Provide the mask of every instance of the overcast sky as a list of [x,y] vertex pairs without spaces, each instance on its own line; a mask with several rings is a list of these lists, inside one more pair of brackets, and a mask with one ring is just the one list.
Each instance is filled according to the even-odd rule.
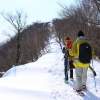
[[[57,2],[61,4],[68,5],[69,7],[69,5],[74,3],[76,1],[74,0],[0,0],[0,12],[2,12],[9,13],[7,12],[13,13],[17,10],[21,10],[25,12],[26,13],[28,17],[27,18],[27,23],[31,23],[37,21],[41,21],[43,22],[50,21],[54,18],[60,17],[58,15],[59,11],[60,13],[61,8],[57,3]],[[0,16],[0,33],[4,33],[5,31],[5,33],[12,30],[11,29],[11,28],[7,22]]]

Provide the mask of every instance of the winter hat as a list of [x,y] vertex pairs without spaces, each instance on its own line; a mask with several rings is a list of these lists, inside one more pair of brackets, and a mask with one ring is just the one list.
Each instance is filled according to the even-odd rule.
[[80,36],[84,37],[84,33],[80,30],[78,33],[78,37],[82,37]]
[[70,37],[65,37],[65,40],[70,40]]

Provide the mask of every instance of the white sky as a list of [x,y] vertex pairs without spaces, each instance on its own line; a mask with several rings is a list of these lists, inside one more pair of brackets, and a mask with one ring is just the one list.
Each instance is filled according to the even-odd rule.
[[52,19],[53,18],[57,17],[57,13],[59,12],[60,8],[58,4],[56,3],[58,2],[62,4],[66,4],[67,5],[72,4],[73,1],[76,1],[74,0],[0,0],[0,11],[11,12],[16,10],[17,8],[18,10],[21,9],[26,12],[29,16],[34,17],[31,19],[36,20],[38,20],[47,21]]
[[[4,12],[5,13],[9,12],[12,13],[16,11],[16,10],[20,10],[24,11],[27,15],[28,16],[27,20],[27,24],[28,22],[29,24],[36,21],[41,21],[43,22],[50,21],[54,18],[60,17],[58,16],[58,12],[59,14],[61,7],[56,3],[59,2],[61,4],[68,5],[72,4],[76,1],[74,0],[0,0],[0,12]],[[0,15],[0,33],[7,33],[11,32],[12,28],[13,27],[9,26],[9,25]]]

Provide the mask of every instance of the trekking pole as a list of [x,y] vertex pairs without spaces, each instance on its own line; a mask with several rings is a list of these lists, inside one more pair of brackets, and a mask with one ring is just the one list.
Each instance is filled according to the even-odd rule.
[[[94,80],[94,84],[95,90],[97,93],[96,82],[95,75],[93,75]],[[93,66],[93,58],[92,60],[92,68]]]
[[91,71],[92,71],[94,76],[96,76],[96,73],[94,69],[90,66],[89,67]]
[[96,84],[96,80],[94,75],[94,78],[95,90],[97,92]]

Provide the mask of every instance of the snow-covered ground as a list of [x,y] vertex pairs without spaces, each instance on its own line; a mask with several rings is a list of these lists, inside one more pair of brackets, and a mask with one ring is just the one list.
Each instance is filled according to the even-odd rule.
[[[2,78],[0,78],[0,100],[100,100],[100,62],[96,61],[93,61],[93,68],[94,66],[96,73],[97,71],[96,82],[96,87],[97,91],[95,90],[95,86],[92,72],[89,69],[88,72],[88,78],[87,82],[88,92],[87,92],[85,97],[81,97],[79,96],[74,92],[73,87],[74,81],[73,82],[69,80],[69,84],[65,84],[64,81],[64,74],[63,55],[59,46],[59,45],[55,40],[51,40],[50,46],[48,46],[49,50],[48,48],[49,53],[46,54],[41,57],[35,62],[29,63],[24,65],[16,66],[12,67],[11,69],[6,72]],[[74,74],[74,79],[75,81],[75,72]]]

